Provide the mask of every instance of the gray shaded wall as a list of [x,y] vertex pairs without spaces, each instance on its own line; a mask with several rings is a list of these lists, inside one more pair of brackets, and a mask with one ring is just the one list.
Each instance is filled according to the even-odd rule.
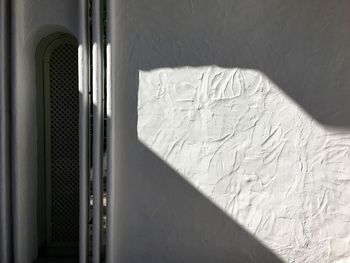
[[12,173],[13,191],[13,206],[14,248],[14,262],[32,262],[37,256],[37,237],[36,194],[37,181],[36,177],[37,171],[36,162],[37,153],[36,108],[36,86],[35,53],[38,44],[43,37],[55,32],[66,32],[78,37],[79,16],[78,1],[66,0],[51,0],[47,1],[34,0],[30,1],[24,0],[16,0],[11,1],[12,7],[12,33],[11,37],[12,45],[12,84],[11,88],[12,92],[12,161],[13,169]]
[[[281,262],[279,258],[259,241],[228,216],[139,141],[137,132],[139,72],[162,68],[215,65],[227,68],[249,68],[262,72],[314,119],[322,124],[344,129],[348,129],[350,108],[346,106],[350,97],[349,84],[350,58],[347,49],[350,43],[348,1],[303,0],[291,1],[264,0],[260,1],[196,0],[146,0],[142,1],[128,0],[113,1],[109,0],[109,31],[111,100],[110,130],[108,222],[107,253],[109,262],[224,262]],[[13,0],[12,5],[12,137],[14,244],[15,262],[30,262],[37,257],[36,224],[36,138],[35,49],[41,38],[56,31],[68,32],[78,37],[79,17],[78,2],[73,0],[39,1]]]
[[139,141],[137,132],[139,71],[190,66],[197,67],[214,65],[229,69],[238,68],[251,69],[261,72],[309,116],[322,125],[344,130],[348,129],[350,108],[347,103],[350,97],[350,54],[348,50],[350,42],[350,22],[348,12],[350,5],[348,1],[288,1],[266,0],[261,1],[197,0],[163,0],[147,0],[143,1],[122,0],[109,2],[109,21],[111,60],[111,114],[108,193],[108,212],[107,251],[108,263],[117,260],[124,262],[280,262],[279,258],[209,200]]
[[1,0],[0,3],[0,223],[0,262],[10,262],[12,259],[12,247],[11,200],[11,179],[10,162],[11,158],[10,149],[10,99],[10,44],[8,36],[10,32],[10,8],[9,1],[5,0]]

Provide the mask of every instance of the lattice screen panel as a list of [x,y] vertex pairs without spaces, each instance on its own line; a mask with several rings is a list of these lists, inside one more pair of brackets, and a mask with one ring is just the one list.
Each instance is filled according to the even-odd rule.
[[77,53],[77,48],[72,44],[66,43],[58,46],[51,55],[49,66],[50,90],[49,105],[50,119],[49,136],[50,140],[51,174],[51,185],[49,185],[51,201],[51,214],[49,219],[51,222],[51,242],[77,242],[79,234],[79,105]]

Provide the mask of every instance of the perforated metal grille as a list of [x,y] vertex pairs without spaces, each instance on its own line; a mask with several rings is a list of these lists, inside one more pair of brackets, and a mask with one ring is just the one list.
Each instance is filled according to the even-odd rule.
[[50,135],[51,179],[51,240],[55,242],[74,242],[78,241],[79,229],[79,102],[78,81],[77,48],[72,44],[67,43],[59,46],[51,54],[49,66],[50,90],[50,126],[49,131]]

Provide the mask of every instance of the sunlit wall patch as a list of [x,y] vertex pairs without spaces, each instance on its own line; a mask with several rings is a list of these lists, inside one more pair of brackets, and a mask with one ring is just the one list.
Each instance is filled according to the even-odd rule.
[[350,257],[347,240],[350,236],[350,194],[347,190],[350,186],[350,133],[346,131],[331,130],[320,125],[261,72],[254,70],[238,68],[222,68],[215,66],[163,68],[139,72],[138,121],[138,136],[139,140],[176,170],[187,180],[215,203],[219,207],[287,261],[308,259],[319,260],[326,254],[332,259]]

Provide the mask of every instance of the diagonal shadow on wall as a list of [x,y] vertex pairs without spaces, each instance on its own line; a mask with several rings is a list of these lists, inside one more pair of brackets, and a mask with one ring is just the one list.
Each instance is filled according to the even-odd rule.
[[326,0],[292,1],[264,0],[260,1],[198,0],[163,1],[155,0],[146,0],[141,3],[137,1],[130,1],[124,6],[119,6],[126,15],[122,16],[118,35],[129,58],[143,70],[171,67],[215,65],[228,68],[250,68],[264,73],[283,91],[315,119],[322,124],[339,127],[348,127],[350,123],[350,107],[345,107],[350,98],[350,53],[348,49],[350,42],[350,18],[349,14],[350,2],[342,0],[335,3]]
[[111,36],[112,58],[112,90],[111,149],[109,188],[108,233],[107,253],[110,258],[120,258],[122,262],[282,262],[279,258],[202,195],[176,172],[138,141],[137,128],[138,71],[162,68],[213,65],[230,68],[249,68],[259,70],[269,77],[284,92],[321,124],[344,129],[350,126],[350,107],[347,102],[350,98],[350,52],[346,52],[350,44],[350,17],[348,13],[350,5],[349,1],[303,0],[290,1],[270,0],[255,1],[209,0],[151,0],[137,1],[127,0],[112,5],[111,20],[113,27]]
[[129,146],[134,148],[129,152],[125,152],[126,156],[132,152],[135,161],[128,171],[118,178],[117,201],[118,217],[117,221],[118,227],[117,233],[118,243],[118,258],[123,262],[226,262],[283,262],[278,257],[191,185],[179,174],[139,142]]

